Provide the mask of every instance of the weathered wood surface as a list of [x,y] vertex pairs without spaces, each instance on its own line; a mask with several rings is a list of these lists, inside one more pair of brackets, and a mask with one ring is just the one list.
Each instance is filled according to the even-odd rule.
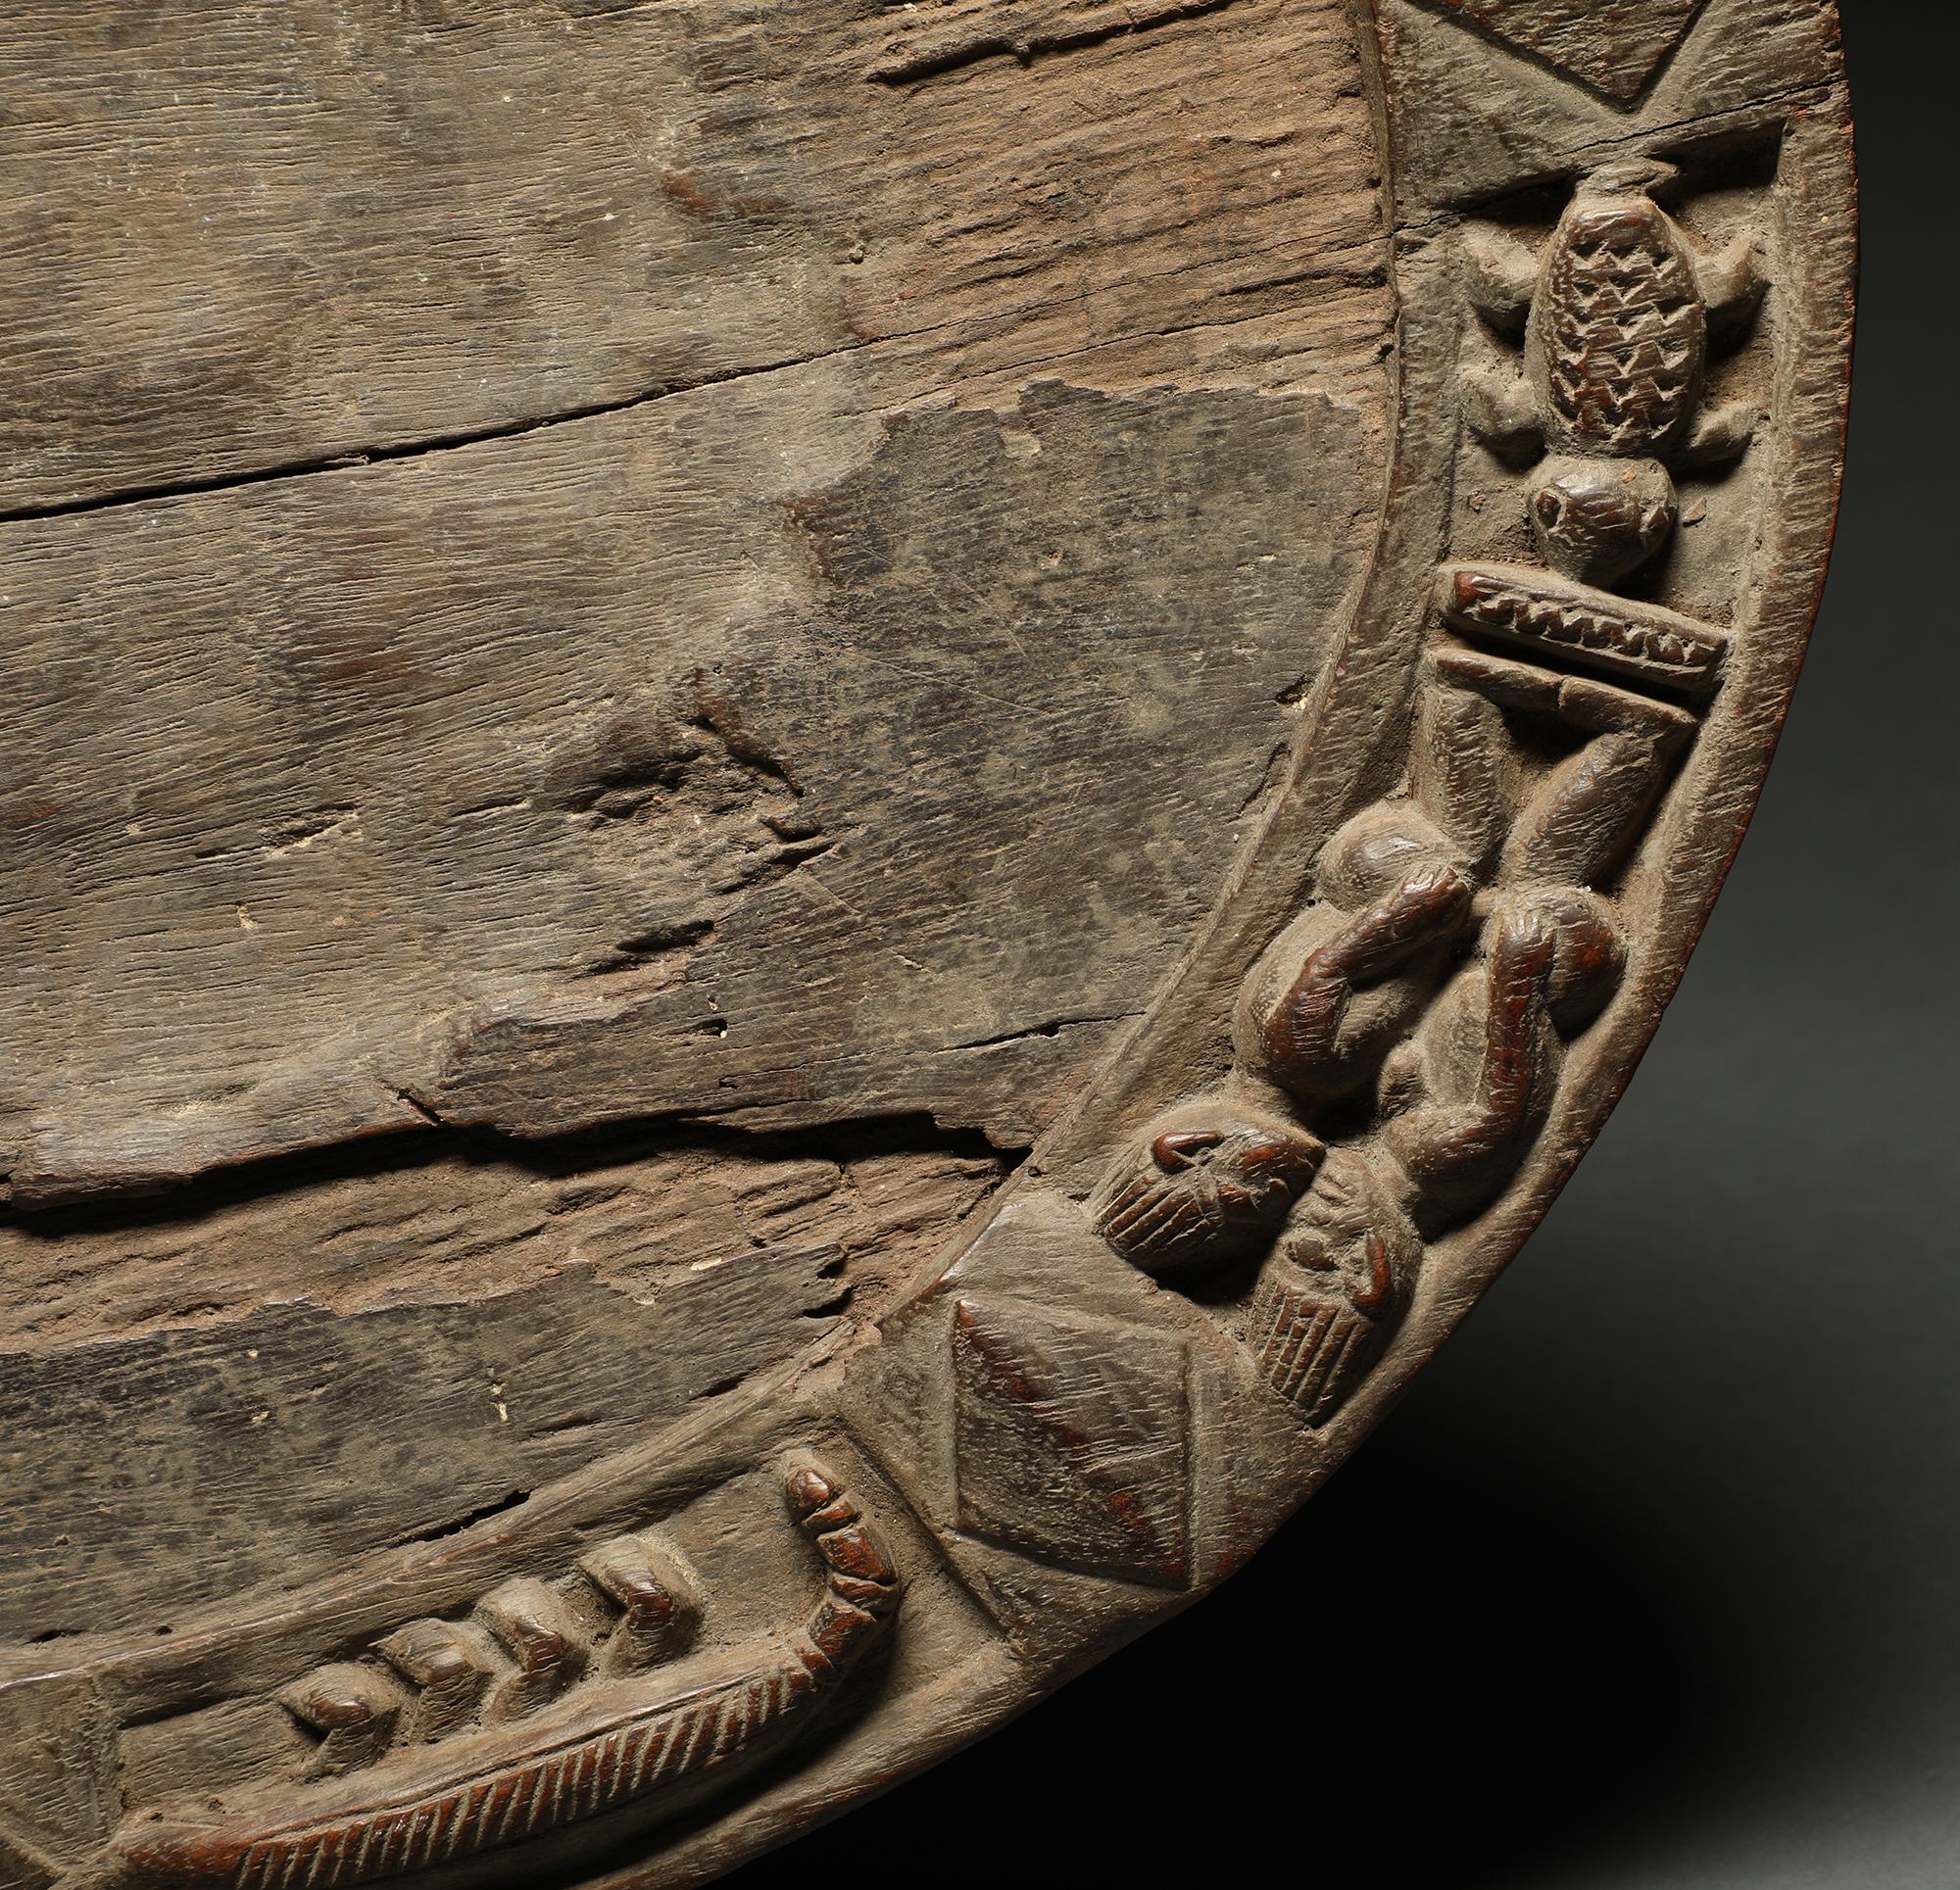
[[838,1161],[739,1141],[514,1158],[382,1148],[273,1192],[221,1188],[98,1225],[55,1222],[10,1243],[0,1340],[0,1468],[14,1496],[0,1525],[0,1632],[29,1639],[164,1624],[189,1602],[328,1575],[363,1549],[451,1533],[474,1518],[512,1508],[554,1478],[668,1423],[836,1332],[857,1297],[878,1305],[1002,1173],[998,1160],[871,1136]]
[[[1043,74],[968,43],[956,8],[914,25],[884,9],[494,6],[13,10],[0,61],[9,106],[0,187],[19,210],[0,463],[6,655],[4,1084],[7,1471],[19,1490],[0,1548],[6,1625],[23,1639],[160,1626],[199,1599],[322,1578],[352,1556],[489,1515],[877,1310],[1002,1169],[983,1139],[1024,1147],[1177,958],[1257,811],[1358,576],[1382,462],[1389,288],[1360,68],[1336,8],[1252,5],[1230,22],[1050,8],[1070,57]],[[646,1153],[564,1140],[569,1131],[668,1115],[808,1132],[800,1144],[688,1138]],[[551,1139],[534,1152],[474,1152],[432,1120]]]
[[[0,798],[8,958],[0,1140],[16,1221],[0,1225],[0,1258],[42,1345],[129,1338],[75,1371],[149,1385],[135,1409],[188,1418],[177,1327],[240,1355],[255,1303],[342,1298],[342,1234],[271,1171],[261,1213],[184,1215],[167,1267],[120,1204],[211,1171],[450,1124],[538,1138],[670,1115],[769,1130],[906,1118],[929,1243],[972,1198],[935,1186],[972,1139],[1024,1148],[1176,961],[1258,810],[1356,579],[1377,501],[1390,296],[1358,62],[1335,8],[1245,7],[1229,26],[1174,9],[1119,34],[1100,15],[1050,74],[979,52],[956,74],[873,73],[919,36],[884,10],[506,7],[18,12],[0,73],[21,78],[0,187],[27,198],[3,460],[18,516],[0,530],[10,738]],[[280,1379],[254,1368],[217,1403],[276,1414],[224,1445],[239,1554],[195,1579],[216,1593],[255,1559],[263,1494],[294,1478],[366,1485],[291,1570],[451,1521],[537,1483],[501,1431],[477,1468],[376,1477],[345,1413],[308,1402],[310,1358],[342,1348],[332,1322]],[[507,1302],[585,1263],[519,1231],[530,1195],[509,1170],[431,1170],[389,1147],[349,1215],[402,1230],[373,1270],[413,1296],[455,1298],[487,1358]],[[809,1340],[792,1266],[777,1306],[729,1297],[703,1333],[696,1391]],[[139,1423],[104,1457],[60,1396],[14,1442],[23,1475],[69,1447],[139,1486],[172,1437]],[[551,1402],[595,1412],[588,1453],[679,1402],[667,1365],[610,1407],[565,1352]],[[628,1374],[686,1345],[685,1329],[564,1285]],[[403,1449],[487,1421],[460,1384],[388,1409]],[[163,1498],[94,1519],[125,1548],[176,1539]],[[418,1339],[354,1325],[344,1366],[416,1356]],[[38,1508],[14,1519],[15,1553],[32,1566],[55,1526]],[[74,1532],[31,1593],[60,1592],[89,1531]],[[438,1222],[453,1217],[478,1262],[453,1271]],[[107,1582],[101,1624],[122,1616],[144,1584]],[[95,1203],[101,1232],[50,1209]]]
[[[46,208],[24,225],[83,247],[72,262],[29,249],[11,311],[90,356],[79,386],[10,334],[16,417],[92,467],[68,479],[17,448],[0,460],[40,504],[183,476],[216,451],[236,489],[15,524],[5,531],[5,679],[19,707],[3,794],[12,965],[4,1133],[18,1201],[108,1191],[444,1115],[533,1135],[663,1110],[780,1124],[913,1111],[1021,1146],[1172,964],[1242,832],[1351,587],[1375,510],[1388,293],[1358,69],[1335,9],[1258,3],[1223,22],[1169,9],[1150,31],[1091,34],[1050,72],[995,57],[905,84],[866,76],[895,34],[889,9],[466,8],[212,11],[210,20],[29,7],[4,58],[85,122],[23,116],[7,179]],[[606,402],[620,411],[377,466],[298,477],[248,477],[330,454],[453,438]],[[561,299],[570,275],[598,304],[705,361],[612,360],[599,324]],[[83,188],[63,162],[167,171],[170,185]],[[194,312],[195,352],[145,322],[146,295]],[[210,373],[133,402],[100,377]],[[124,328],[98,330],[66,285],[77,271]],[[775,296],[807,324],[744,345]],[[567,225],[624,227],[592,261]],[[107,153],[85,127],[99,110],[122,128]],[[582,357],[569,386],[547,369],[559,345]],[[186,245],[180,215],[220,232]]]
[[0,424],[0,1890],[370,1882],[693,1884],[972,1736],[1227,1573],[1340,1461],[1514,1251],[1610,1108],[1683,968],[1767,765],[1822,576],[1840,448],[1855,205],[1829,0],[394,0],[153,9],[0,3],[0,187],[10,229]]
[[[104,1193],[441,1116],[535,1136],[660,1112],[779,1126],[915,1111],[1023,1146],[1116,1022],[1139,1012],[1215,890],[1223,859],[1185,836],[1246,830],[1349,572],[1336,554],[1361,531],[1365,437],[1354,413],[1311,396],[1031,388],[1013,419],[950,410],[855,418],[839,368],[751,378],[620,415],[379,468],[11,528],[9,678],[24,704],[10,760],[14,1193],[24,1204]],[[1272,508],[1328,518],[1328,534],[1276,535]],[[1178,547],[1145,587],[1123,573],[1166,540]]]
[[[14,294],[0,322],[12,367],[0,426],[0,506],[36,509],[503,431],[818,357],[858,357],[885,400],[964,385],[1012,394],[1035,363],[1091,358],[1088,380],[1336,384],[1369,361],[1383,315],[1365,103],[1340,8],[1254,0],[1112,5],[1074,0],[910,8],[839,0],[790,8],[564,0],[418,0],[291,8],[212,1],[137,12],[111,0],[55,8],[15,0],[4,12],[4,204]],[[1066,53],[1023,69],[1014,42]]]

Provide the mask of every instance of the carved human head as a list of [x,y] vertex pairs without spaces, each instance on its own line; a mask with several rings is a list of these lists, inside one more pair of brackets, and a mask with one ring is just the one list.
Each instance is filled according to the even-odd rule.
[[1189,1277],[1264,1252],[1277,1236],[1297,1201],[1311,1185],[1323,1152],[1322,1144],[1303,1132],[1229,1105],[1190,1108],[1159,1120],[1125,1156],[1091,1204],[1098,1231],[1131,1264],[1157,1278]]
[[1544,561],[1566,576],[1591,585],[1610,586],[1642,566],[1663,548],[1674,531],[1679,507],[1672,477],[1657,460],[1556,457],[1544,463],[1528,505],[1533,530]]
[[1281,1259],[1292,1268],[1324,1285],[1328,1302],[1373,1318],[1382,1317],[1405,1298],[1420,1261],[1421,1242],[1401,1205],[1386,1171],[1349,1146],[1330,1148],[1292,1219],[1281,1246]]

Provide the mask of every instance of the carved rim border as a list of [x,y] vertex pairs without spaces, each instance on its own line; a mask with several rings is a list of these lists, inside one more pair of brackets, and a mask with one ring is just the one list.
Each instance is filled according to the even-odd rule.
[[[1373,563],[1342,650],[1308,704],[1289,779],[1180,970],[1084,1095],[956,1246],[878,1331],[838,1337],[706,1413],[537,1494],[519,1509],[440,1545],[379,1558],[307,1596],[273,1598],[144,1646],[73,1644],[58,1662],[11,1659],[0,1682],[70,1715],[77,1737],[291,1684],[296,1671],[420,1613],[452,1612],[609,1527],[634,1530],[722,1484],[814,1446],[865,1504],[819,1513],[832,1594],[799,1647],[823,1659],[826,1634],[886,1618],[903,1577],[907,1600],[887,1640],[941,1611],[989,1626],[957,1666],[906,1679],[872,1664],[853,1712],[833,1712],[824,1742],[708,1816],[693,1813],[652,1851],[614,1850],[588,1880],[611,1886],[697,1884],[946,1756],[1220,1580],[1351,1451],[1534,1230],[1630,1080],[1723,884],[1774,751],[1819,600],[1842,464],[1856,239],[1849,122],[1832,13],[1825,0],[1713,0],[1696,10],[1687,41],[1728,30],[1802,46],[1810,76],[1800,85],[1741,84],[1682,122],[1654,121],[1655,82],[1623,110],[1588,95],[1590,132],[1516,158],[1509,189],[1570,181],[1636,148],[1774,141],[1772,398],[1752,553],[1738,597],[1721,692],[1657,808],[1643,855],[1652,918],[1605,1013],[1571,1043],[1548,1118],[1502,1191],[1471,1219],[1433,1237],[1404,1312],[1344,1405],[1307,1425],[1256,1381],[1242,1345],[1205,1308],[1127,1268],[1098,1236],[1086,1207],[1110,1160],[1186,1092],[1227,1080],[1238,993],[1264,951],[1312,898],[1316,860],[1330,834],[1402,779],[1438,571],[1452,556],[1453,482],[1465,418],[1458,383],[1467,325],[1458,275],[1463,217],[1500,193],[1405,175],[1412,127],[1437,106],[1398,33],[1464,30],[1418,0],[1350,0],[1383,155],[1397,318],[1392,388],[1393,442]],[[1039,1616],[1003,1576],[1016,1556],[956,1487],[954,1418],[915,1387],[948,1368],[956,1318],[983,1323],[988,1304],[1023,1308],[1035,1333],[1054,1317],[1127,1328],[1205,1415],[1163,1463],[1190,1485],[1158,1569],[1046,1558]],[[57,1878],[63,1885],[148,1880],[104,1874],[100,1850]],[[889,1550],[852,1562],[874,1515]]]

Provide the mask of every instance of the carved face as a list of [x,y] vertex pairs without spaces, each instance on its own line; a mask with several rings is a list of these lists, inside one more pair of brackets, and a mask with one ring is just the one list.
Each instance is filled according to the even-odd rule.
[[1326,1289],[1327,1300],[1378,1319],[1395,1307],[1412,1280],[1420,1250],[1413,1227],[1369,1164],[1351,1149],[1336,1148],[1328,1154],[1300,1205],[1283,1249],[1285,1259]]
[[1145,1143],[1133,1150],[1099,1195],[1094,1206],[1097,1228],[1120,1255],[1144,1271],[1158,1277],[1190,1274],[1260,1252],[1275,1239],[1291,1209],[1312,1181],[1323,1151],[1316,1139],[1279,1124],[1234,1114],[1198,1112],[1159,1123]]
[[1545,463],[1530,504],[1531,521],[1543,556],[1554,569],[1580,582],[1609,586],[1642,566],[1660,550],[1675,529],[1678,497],[1667,469],[1653,460],[1554,459]]

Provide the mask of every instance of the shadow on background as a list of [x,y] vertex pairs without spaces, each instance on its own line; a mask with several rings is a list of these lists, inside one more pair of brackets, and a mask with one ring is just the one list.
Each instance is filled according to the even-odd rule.
[[1405,1413],[1219,1596],[1062,1691],[1006,1733],[906,1786],[877,1807],[737,1874],[740,1890],[808,1882],[819,1851],[870,1882],[1197,1884],[1225,1881],[1279,1850],[1298,1866],[1284,1877],[1350,1883],[1549,1884],[1570,1855],[1629,1841],[1647,1823],[1718,1791],[1726,1723],[1770,1650],[1718,1628],[1743,1602],[1684,1562],[1682,1540],[1628,1517],[1613,1485],[1625,1467],[1557,1457],[1528,1443],[1541,1414],[1432,1402],[1427,1413]]
[[1852,466],[1830,601],[1758,823],[1668,1025],[1608,1133],[1525,1256],[1353,1464],[1219,1596],[1141,1642],[972,1752],[727,1880],[741,1890],[829,1881],[840,1866],[890,1883],[1199,1885],[1239,1880],[1564,1890],[1954,1890],[1960,1870],[1960,1275],[1955,1262],[1955,751],[1960,749],[1960,639],[1951,548],[1960,534],[1959,412],[1947,327],[1960,299],[1950,190],[1960,22],[1916,0],[1842,0],[1864,172],[1866,249]]

